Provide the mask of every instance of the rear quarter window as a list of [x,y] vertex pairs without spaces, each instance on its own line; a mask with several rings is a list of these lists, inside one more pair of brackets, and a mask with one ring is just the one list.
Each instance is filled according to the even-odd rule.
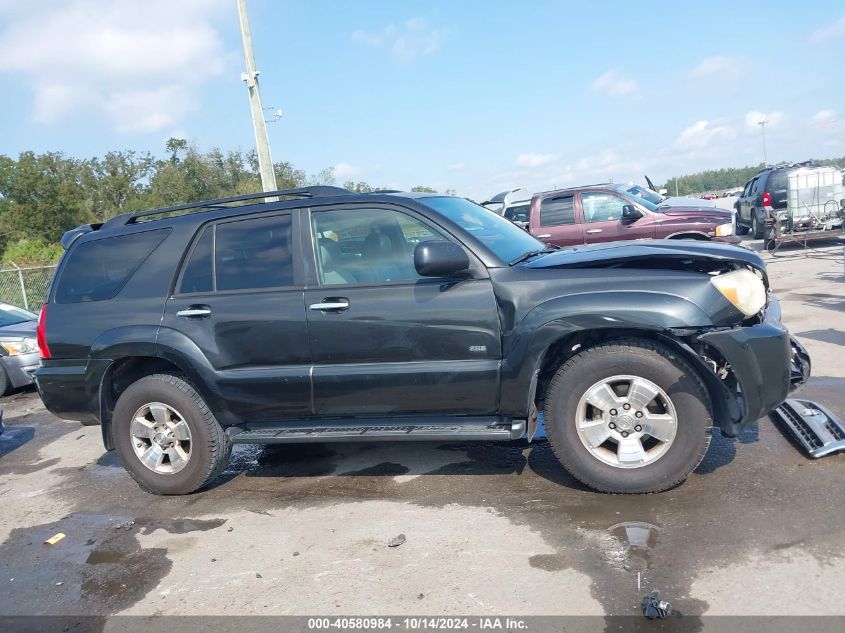
[[161,243],[170,232],[170,228],[156,230],[96,240],[80,244],[69,253],[56,287],[55,299],[56,303],[74,303],[112,299],[118,294],[144,261]]

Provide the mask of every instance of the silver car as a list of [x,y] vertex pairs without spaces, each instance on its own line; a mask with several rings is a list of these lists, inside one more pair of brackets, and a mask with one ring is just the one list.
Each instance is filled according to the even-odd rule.
[[36,339],[37,315],[23,309],[4,303],[0,303],[0,396],[5,395],[12,390],[31,384],[33,380],[33,374],[39,365],[40,357]]

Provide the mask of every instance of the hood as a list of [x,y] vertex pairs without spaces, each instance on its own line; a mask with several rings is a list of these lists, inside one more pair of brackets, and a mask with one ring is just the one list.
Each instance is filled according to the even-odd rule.
[[25,321],[20,323],[4,326],[0,326],[0,338],[11,338],[36,337],[37,321]]
[[747,249],[708,241],[684,240],[651,240],[647,241],[625,241],[565,248],[528,261],[523,266],[534,269],[567,268],[637,268],[670,269],[708,273],[728,270],[749,265],[762,273],[768,287],[764,263],[758,254]]
[[669,207],[682,207],[703,208],[716,209],[716,202],[713,200],[706,200],[698,198],[688,197],[667,197],[658,205],[661,209]]

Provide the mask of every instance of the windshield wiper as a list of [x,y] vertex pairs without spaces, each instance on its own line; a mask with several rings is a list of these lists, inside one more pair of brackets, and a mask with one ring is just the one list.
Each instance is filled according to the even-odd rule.
[[554,252],[560,248],[556,246],[551,246],[546,248],[538,250],[528,251],[519,256],[513,260],[509,262],[509,266],[513,266],[517,264],[539,255]]

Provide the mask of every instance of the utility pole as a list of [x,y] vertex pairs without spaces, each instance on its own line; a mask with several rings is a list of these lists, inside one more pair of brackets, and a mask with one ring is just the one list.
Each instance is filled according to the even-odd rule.
[[265,119],[260,97],[258,79],[259,73],[256,69],[251,36],[246,9],[245,0],[237,0],[237,5],[245,58],[246,70],[241,76],[242,80],[246,82],[248,90],[260,172],[263,191],[275,191],[277,187],[270,151]]
[[765,125],[769,122],[766,118],[762,120],[757,123],[761,126],[762,134],[763,149],[764,161],[763,166],[766,167],[767,165],[766,144]]

